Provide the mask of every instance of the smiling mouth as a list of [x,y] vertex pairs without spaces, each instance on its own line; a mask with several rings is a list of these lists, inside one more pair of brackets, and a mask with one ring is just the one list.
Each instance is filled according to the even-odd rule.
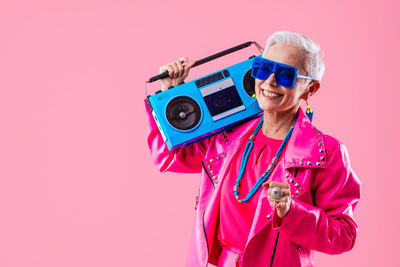
[[274,98],[278,98],[284,95],[282,94],[281,94],[265,90],[266,89],[261,89],[261,92],[263,96]]

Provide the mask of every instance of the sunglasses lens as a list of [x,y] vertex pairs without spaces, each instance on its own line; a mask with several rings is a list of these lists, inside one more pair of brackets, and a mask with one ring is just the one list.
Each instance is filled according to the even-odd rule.
[[289,67],[281,66],[277,65],[276,70],[276,80],[279,85],[289,88],[293,88],[295,79],[296,79],[296,69],[293,67]]
[[259,58],[255,58],[253,62],[252,71],[252,77],[262,80],[266,80],[271,75],[273,71],[274,64],[275,63],[266,61],[263,59]]

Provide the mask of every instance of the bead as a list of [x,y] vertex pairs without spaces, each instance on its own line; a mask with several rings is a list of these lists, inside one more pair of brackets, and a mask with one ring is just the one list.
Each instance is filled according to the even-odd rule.
[[288,177],[289,175],[290,174],[286,172],[285,175],[285,177]]
[[322,142],[320,142],[319,141],[318,146],[322,146]]
[[221,158],[218,156],[217,155],[216,160],[219,160]]
[[298,194],[301,192],[298,190],[297,189],[295,193]]
[[221,156],[224,157],[227,155],[224,153],[223,152]]
[[324,151],[321,147],[319,150],[320,153],[323,153]]
[[210,174],[213,174],[215,172],[212,170],[211,169]]
[[294,166],[295,164],[295,162],[292,162],[291,165]]
[[319,166],[322,164],[320,162],[316,162],[316,165]]
[[211,167],[211,165],[209,165],[206,167],[210,169]]
[[297,183],[293,186],[297,187],[301,186]]
[[295,181],[292,179],[290,179],[289,182],[292,183]]
[[325,156],[321,156],[320,158],[321,160],[325,160]]
[[210,159],[209,162],[212,163],[213,161],[213,159]]
[[323,138],[319,137],[316,139],[320,140]]
[[266,217],[268,218],[266,219],[271,219],[269,218],[271,217],[269,213]]
[[302,161],[300,161],[299,164],[302,165],[305,163]]
[[212,179],[216,179],[216,178],[215,174],[212,178]]
[[308,160],[307,165],[311,166],[313,164],[311,163],[313,162],[309,161]]

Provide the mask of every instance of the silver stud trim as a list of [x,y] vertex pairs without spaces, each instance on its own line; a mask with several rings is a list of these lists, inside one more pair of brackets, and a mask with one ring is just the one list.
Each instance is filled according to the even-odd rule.
[[269,218],[271,217],[269,213],[266,217],[268,218],[266,219],[271,219]]
[[300,161],[299,164],[302,165],[305,163],[302,161]]
[[211,169],[210,174],[213,174],[215,172],[212,170]]
[[217,155],[216,160],[219,160],[221,158],[218,156]]
[[324,151],[321,147],[319,150],[320,153],[323,153]]
[[209,165],[206,167],[210,169],[211,167],[211,165]]
[[293,186],[297,187],[301,186],[297,183]]
[[292,162],[291,165],[294,166],[295,164],[295,162]]
[[321,156],[320,158],[321,160],[325,160],[325,156]]
[[301,192],[298,190],[297,189],[295,193],[298,194]]
[[320,142],[319,141],[318,146],[322,146],[322,142]]
[[288,177],[289,175],[290,174],[286,172],[285,175],[285,177]]
[[313,164],[311,163],[313,162],[309,161],[308,160],[307,165],[311,166]]
[[213,161],[213,159],[210,159],[209,162],[212,163]]
[[212,178],[212,179],[216,179],[216,178],[215,174]]
[[223,152],[221,156],[224,157],[227,155],[224,153]]
[[295,181],[292,179],[290,179],[289,182],[292,183]]
[[316,162],[316,165],[319,166],[322,164],[320,162]]

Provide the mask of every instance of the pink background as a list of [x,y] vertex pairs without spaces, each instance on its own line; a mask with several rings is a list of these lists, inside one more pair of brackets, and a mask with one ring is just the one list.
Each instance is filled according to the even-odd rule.
[[[395,0],[365,1],[215,1],[165,1],[91,0],[27,1],[1,1],[0,9],[0,267],[139,266],[184,266],[192,226],[199,175],[160,174],[153,165],[145,142],[146,132],[143,104],[145,80],[157,73],[159,66],[183,56],[195,60],[246,41],[255,40],[264,45],[268,36],[278,30],[289,30],[301,32],[319,41],[325,53],[327,70],[320,90],[309,103],[315,111],[315,126],[343,141],[347,145],[353,166],[362,181],[362,199],[355,213],[360,229],[355,248],[350,252],[335,256],[316,253],[317,266],[397,266],[399,230],[398,188],[400,184],[398,167],[398,115],[399,101],[398,70],[400,37],[399,2]],[[254,47],[194,69],[190,79],[197,78],[243,60],[258,51]],[[158,84],[152,84],[152,91],[157,90]]]

